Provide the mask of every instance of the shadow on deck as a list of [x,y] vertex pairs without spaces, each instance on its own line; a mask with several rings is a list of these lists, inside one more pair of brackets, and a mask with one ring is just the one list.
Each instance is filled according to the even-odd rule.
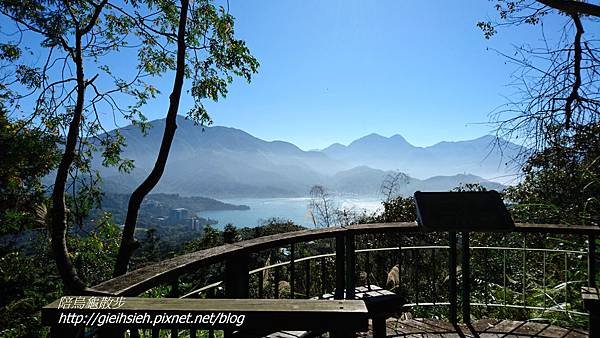
[[[442,320],[422,319],[400,320],[393,318],[389,318],[386,323],[387,328],[386,337],[473,337],[491,338],[496,337],[525,337],[570,338],[589,337],[588,332],[580,329],[568,329],[553,325],[533,322],[522,321],[487,319],[477,320],[470,325],[462,324],[455,326],[448,322]],[[307,338],[315,336],[303,331],[285,331],[264,336],[267,338]],[[369,324],[369,331],[358,333],[356,337],[372,338],[373,334],[372,326]],[[257,336],[245,336],[246,338],[251,337],[255,338]]]
[[[587,331],[576,329],[568,329],[548,324],[532,322],[505,320],[486,319],[478,320],[469,325],[461,324],[454,326],[448,322],[440,320],[422,319],[398,320],[393,318],[387,320],[387,337],[557,337],[571,338],[580,337],[588,337]],[[371,331],[358,335],[361,337],[372,337],[372,329]]]

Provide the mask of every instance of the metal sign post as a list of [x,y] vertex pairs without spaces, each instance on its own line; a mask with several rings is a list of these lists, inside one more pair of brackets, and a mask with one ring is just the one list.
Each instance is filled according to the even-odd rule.
[[495,191],[475,192],[421,192],[417,191],[414,195],[417,209],[417,221],[424,231],[449,231],[449,290],[450,310],[449,319],[453,324],[457,324],[457,242],[456,233],[461,231],[462,275],[462,312],[463,322],[470,323],[470,259],[469,232],[509,232],[515,229],[515,225],[499,193]]

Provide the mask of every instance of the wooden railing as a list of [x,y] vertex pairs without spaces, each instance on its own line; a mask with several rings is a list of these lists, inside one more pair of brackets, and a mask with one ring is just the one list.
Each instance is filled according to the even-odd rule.
[[[442,306],[448,309],[447,319],[456,323],[459,306],[458,297],[462,299],[462,317],[464,321],[469,321],[471,306],[522,306],[527,308],[527,304],[510,304],[506,302],[492,303],[471,301],[470,254],[476,251],[499,250],[503,252],[510,250],[523,250],[523,270],[526,263],[525,254],[533,248],[487,247],[480,246],[469,248],[468,234],[462,234],[458,243],[456,233],[450,233],[445,245],[429,245],[413,246],[401,244],[402,238],[412,234],[422,234],[416,223],[381,223],[352,225],[343,227],[314,229],[278,234],[211,248],[176,257],[132,271],[124,275],[104,282],[89,289],[90,294],[132,297],[146,294],[155,288],[167,285],[168,297],[195,298],[204,297],[243,298],[263,298],[265,294],[263,272],[285,268],[289,278],[290,298],[316,296],[333,291],[335,299],[354,299],[354,290],[357,285],[357,256],[361,260],[366,271],[370,268],[371,254],[397,255],[399,264],[408,264],[401,256],[410,251],[418,252],[430,250],[435,263],[435,251],[448,251],[448,272],[447,299],[430,302],[419,302],[419,277],[418,270],[413,271],[412,279],[406,283],[407,276],[400,276],[405,279],[402,288],[416,288],[416,301],[407,300],[409,306]],[[600,233],[600,227],[544,224],[517,224],[514,232],[523,234],[538,233],[564,235],[576,235],[588,242],[586,246],[582,240],[582,253],[587,259],[587,286],[595,286],[596,267],[595,260],[595,239]],[[193,286],[187,285],[182,291],[181,278],[211,265],[224,263],[222,278],[206,285]],[[399,241],[395,247],[373,248],[356,248],[356,238],[380,234],[398,235]],[[289,259],[250,269],[250,255],[285,247]],[[299,245],[307,245],[314,241],[328,241],[333,251],[300,258],[297,253]],[[315,266],[316,262],[320,265],[321,290],[313,289]],[[335,271],[332,288],[324,287],[328,271]],[[303,277],[304,289],[303,295],[299,295],[296,283],[299,276]],[[273,297],[278,298],[279,278],[275,278]],[[251,279],[258,279],[257,290],[250,290]],[[461,270],[462,284],[458,279],[457,268],[460,264]],[[419,268],[419,256],[410,256],[417,262],[415,270]],[[216,292],[216,288],[223,288],[223,293]],[[432,287],[441,291],[437,283]],[[580,312],[565,308],[575,314]],[[371,281],[367,271],[367,283]],[[406,271],[402,265],[400,271]],[[411,285],[416,277],[416,284]]]

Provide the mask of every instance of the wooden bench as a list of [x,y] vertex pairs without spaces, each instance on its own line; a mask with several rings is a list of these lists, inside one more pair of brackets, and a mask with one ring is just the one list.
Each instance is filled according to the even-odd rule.
[[[312,330],[327,331],[341,336],[368,330],[368,311],[364,302],[359,300],[313,300],[291,299],[280,300],[274,299],[189,299],[167,298],[123,298],[112,297],[112,308],[90,308],[89,304],[99,305],[90,296],[74,297],[75,301],[58,300],[42,308],[42,324],[52,327],[53,336],[64,336],[66,331],[74,332],[74,327],[101,327],[107,329],[157,328],[162,329],[211,329],[232,331],[255,331]],[[211,318],[220,317],[211,323]],[[95,297],[98,301],[104,297]]]

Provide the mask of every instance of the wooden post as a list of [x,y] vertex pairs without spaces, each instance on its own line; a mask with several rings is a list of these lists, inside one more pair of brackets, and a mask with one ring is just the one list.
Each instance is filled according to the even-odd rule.
[[274,283],[273,282],[274,290],[274,297],[275,299],[279,299],[279,294],[280,296],[279,290],[280,271],[278,267],[276,267],[275,266],[273,275]]
[[[245,299],[249,298],[249,269],[248,262],[249,258],[247,254],[242,253],[234,256],[225,262],[225,274],[224,278],[225,290],[225,297],[235,299]],[[223,333],[224,337],[228,337],[232,335],[233,331],[229,330],[224,330]]]
[[589,337],[596,337],[596,336],[600,330],[600,314],[594,313],[590,313],[588,331]]
[[419,281],[421,277],[421,276],[419,272],[420,261],[419,263],[420,257],[419,250],[417,249],[415,250],[411,250],[411,259],[414,264],[413,274],[413,288],[415,291],[415,303],[419,305],[419,298],[420,292]]
[[336,279],[334,299],[344,299],[345,279],[345,239],[343,235],[337,235],[336,238],[336,254],[335,258],[336,262]]
[[306,260],[305,282],[305,290],[306,298],[310,298],[311,277],[310,270],[310,260]]
[[437,283],[436,269],[437,263],[435,255],[436,249],[432,249],[431,251],[431,255],[432,269],[432,273],[429,275],[431,276],[430,281],[431,286],[432,284],[433,293],[432,298],[431,298],[434,305],[436,302],[437,296],[437,292],[436,281]]
[[249,297],[248,291],[249,281],[248,254],[238,254],[226,261],[224,282],[225,286],[225,294],[227,298],[236,298],[245,299]]
[[462,281],[463,279],[462,288],[462,309],[463,323],[470,323],[470,257],[469,236],[469,232],[462,232]]
[[589,314],[588,331],[589,337],[595,337],[599,335],[600,329],[600,302],[599,289],[592,287],[582,287],[581,292],[582,297],[583,305]]
[[457,261],[457,247],[456,232],[449,232],[449,301],[450,305],[449,312],[449,319],[452,324],[457,324]]
[[264,276],[263,278],[264,271],[269,271],[267,270],[263,270],[258,273],[258,298],[260,299],[264,298]]
[[[596,236],[593,234],[589,234],[588,237],[588,286],[591,288],[596,288],[596,267],[595,263],[596,249]],[[590,313],[588,325],[588,332],[590,337],[592,337],[592,334],[597,334],[600,330],[600,313],[597,311],[587,311]]]
[[596,253],[596,236],[593,234],[589,234],[588,237],[588,287],[596,287],[596,263],[595,259]]
[[290,298],[295,298],[295,294],[294,296],[295,290],[295,242],[290,245],[290,294]]
[[179,280],[177,277],[172,281],[171,286],[171,290],[169,296],[169,297],[173,298],[177,298],[179,295]]
[[372,270],[370,260],[370,251],[365,252],[366,255],[365,260],[365,265],[366,279],[366,283],[369,290],[371,290],[371,282],[370,277]]
[[352,234],[348,234],[346,237],[346,277],[345,282],[346,292],[345,299],[350,299],[350,300],[355,298],[355,255],[355,236]]
[[399,287],[402,287],[402,268],[403,264],[402,247],[402,235],[399,231],[398,236],[398,247],[397,262],[399,274]]
[[386,336],[387,331],[386,320],[385,316],[381,315],[379,315],[372,319],[372,322],[373,338],[385,338]]
[[320,276],[321,282],[321,286],[320,290],[319,299],[323,298],[323,295],[327,292],[326,289],[326,261],[325,257],[321,257],[320,260],[320,265],[321,271]]
[[[177,298],[179,295],[179,279],[177,276],[173,281],[171,285],[171,291],[169,296],[172,298]],[[171,337],[177,338],[179,333],[177,329],[171,329]]]

